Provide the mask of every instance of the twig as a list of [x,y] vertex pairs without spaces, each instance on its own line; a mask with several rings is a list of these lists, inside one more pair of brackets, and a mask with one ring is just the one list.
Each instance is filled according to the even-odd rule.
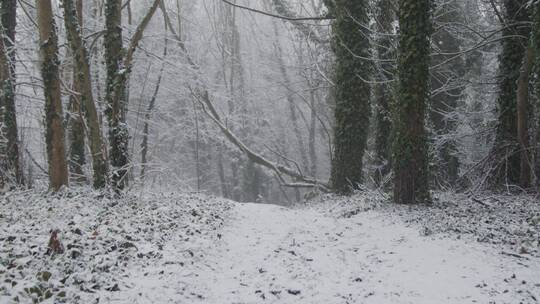
[[259,10],[244,6],[233,3],[227,0],[220,0],[223,2],[234,7],[242,9],[256,13],[272,17],[289,21],[300,21],[321,20],[331,20],[335,19],[335,18],[331,16],[327,16],[305,17],[291,17],[274,14]]
[[25,152],[26,152],[30,159],[38,169],[40,169],[44,174],[48,174],[48,173],[35,159],[31,154],[27,148],[25,148]]
[[477,203],[485,207],[489,207],[487,208],[492,207],[488,204],[487,204],[480,200],[475,198],[471,198],[472,201]]
[[502,251],[501,254],[508,256],[515,257],[521,259],[529,260],[529,258],[515,253],[513,253]]

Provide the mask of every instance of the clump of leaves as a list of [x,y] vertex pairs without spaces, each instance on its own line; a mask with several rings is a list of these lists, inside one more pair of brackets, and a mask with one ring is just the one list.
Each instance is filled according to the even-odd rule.
[[64,247],[59,238],[59,235],[60,231],[58,230],[52,230],[48,245],[48,248],[46,254],[49,255],[60,254],[64,253]]

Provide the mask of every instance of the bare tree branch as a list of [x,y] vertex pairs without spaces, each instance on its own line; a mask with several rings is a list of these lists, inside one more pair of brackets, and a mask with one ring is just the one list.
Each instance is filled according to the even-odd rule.
[[280,15],[274,14],[259,10],[244,6],[233,3],[227,0],[220,0],[223,2],[229,5],[252,12],[272,17],[289,21],[300,21],[321,20],[331,20],[336,19],[332,16],[327,16],[305,17],[291,17]]
[[297,181],[302,182],[302,186],[317,187],[324,191],[330,192],[331,187],[326,183],[316,180],[317,179],[307,177],[293,169],[277,164],[267,159],[253,151],[248,147],[235,135],[231,131],[222,121],[217,111],[211,102],[207,91],[201,92],[192,92],[193,96],[198,100],[203,110],[220,129],[230,142],[242,151],[250,160],[275,172],[283,183],[283,185],[300,185],[293,183],[294,184],[286,183],[282,178],[282,174],[290,177]]
[[145,30],[153,16],[158,6],[161,2],[161,0],[154,0],[153,4],[141,22],[138,26],[130,42],[129,48],[127,49],[126,56],[124,62],[124,67],[130,67],[133,60],[133,56],[136,49],[143,36]]

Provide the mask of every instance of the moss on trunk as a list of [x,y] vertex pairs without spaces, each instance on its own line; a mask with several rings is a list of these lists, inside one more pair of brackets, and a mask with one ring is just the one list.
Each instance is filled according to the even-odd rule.
[[430,8],[431,0],[399,0],[399,21],[400,29],[398,53],[398,92],[397,101],[393,109],[394,116],[393,133],[394,199],[396,203],[421,203],[430,200],[429,192],[428,165],[426,131],[424,126],[427,100],[429,95],[429,56],[430,48],[429,39],[431,31]]
[[368,22],[368,2],[357,0],[336,0],[333,12],[336,18],[333,28],[334,35],[333,48],[336,56],[335,77],[335,119],[334,142],[334,153],[332,162],[331,183],[335,191],[342,194],[348,194],[359,187],[362,182],[363,158],[366,147],[371,109],[370,104],[371,91],[370,84],[365,81],[371,78],[372,64],[365,58],[370,58],[369,32],[366,26]]
[[522,23],[529,21],[529,12],[526,8],[527,0],[504,0],[504,27],[502,31],[503,37],[507,36],[502,43],[502,51],[499,58],[499,95],[497,99],[498,123],[495,140],[492,153],[495,157],[493,182],[495,186],[499,186],[507,184],[518,184],[520,177],[520,163],[519,146],[517,130],[517,83],[520,75],[520,71],[528,41],[528,40],[521,37],[529,37],[530,27]]
[[61,97],[61,90],[59,76],[58,41],[57,32],[50,0],[37,0],[38,21],[40,38],[41,68],[41,73],[43,80],[44,88],[46,124],[46,141],[48,161],[50,186],[55,191],[68,184],[68,174],[65,147],[64,131],[62,121],[63,113]]
[[3,186],[7,183],[14,185],[23,183],[23,179],[19,156],[18,131],[15,102],[15,51],[14,44],[15,38],[16,16],[17,0],[3,0],[0,4],[0,35],[2,35],[0,42],[0,123],[2,126],[0,130],[2,138],[0,145],[0,184]]
[[108,169],[106,158],[106,150],[104,145],[96,107],[93,96],[88,52],[85,45],[80,30],[80,26],[77,17],[76,8],[73,0],[62,0],[64,8],[64,20],[69,43],[75,59],[75,62],[79,70],[78,77],[78,81],[81,86],[81,93],[80,97],[88,127],[89,131],[89,135],[90,151],[92,155],[92,161],[94,181],[93,182],[95,188],[101,188],[105,186],[107,181]]

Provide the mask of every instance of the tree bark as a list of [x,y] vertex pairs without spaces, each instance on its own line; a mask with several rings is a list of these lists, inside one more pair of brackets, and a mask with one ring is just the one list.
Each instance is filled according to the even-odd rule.
[[525,53],[521,70],[517,85],[517,130],[520,147],[520,186],[525,189],[529,188],[531,185],[532,161],[532,156],[529,137],[529,115],[528,111],[529,107],[529,82],[530,76],[534,62],[534,52],[532,47],[528,47]]
[[120,190],[125,186],[127,170],[126,166],[128,161],[128,136],[125,115],[127,105],[126,86],[119,74],[126,71],[121,71],[124,54],[122,28],[122,0],[106,0],[105,5],[105,9],[106,31],[104,39],[106,67],[107,69],[106,92],[107,110],[106,110],[109,126],[109,133],[110,157],[112,168],[112,179],[113,187]]
[[145,115],[145,120],[143,130],[143,137],[141,145],[141,178],[145,177],[147,166],[148,145],[150,128],[150,121],[152,114],[154,110],[162,79],[164,71],[165,65],[165,60],[167,56],[168,52],[168,38],[166,33],[168,32],[168,26],[166,21],[164,24],[165,35],[163,53],[163,60],[164,60],[160,69],[158,78],[156,82],[155,88],[152,96],[147,108]]
[[127,178],[129,161],[128,154],[129,133],[127,125],[127,117],[126,117],[128,98],[127,97],[127,87],[134,57],[133,56],[147,26],[161,1],[155,0],[147,13],[137,28],[134,35],[131,40],[128,48],[124,50],[122,42],[122,18],[121,14],[122,4],[122,0],[106,0],[105,17],[106,22],[105,43],[105,56],[107,68],[107,83],[106,88],[107,112],[107,116],[109,124],[109,134],[110,154],[111,164],[113,168],[112,177],[112,182],[113,188],[117,191],[124,189],[127,184]]
[[75,58],[75,62],[79,70],[77,74],[78,81],[81,86],[81,93],[80,97],[86,118],[89,131],[89,135],[90,151],[92,155],[92,162],[94,179],[93,184],[95,188],[101,188],[105,186],[107,181],[108,169],[105,146],[103,144],[103,140],[97,111],[93,96],[91,79],[91,75],[87,50],[80,31],[81,28],[78,22],[76,10],[73,0],[62,0],[64,8],[64,19],[66,31],[70,46]]
[[504,14],[502,35],[507,36],[502,43],[502,51],[499,57],[499,95],[497,100],[498,112],[498,123],[495,140],[492,152],[494,156],[495,162],[494,166],[493,185],[498,186],[508,184],[519,185],[521,163],[519,149],[519,141],[517,131],[517,85],[523,60],[523,54],[525,54],[527,42],[518,36],[529,37],[530,28],[519,23],[529,21],[528,10],[525,8],[528,0],[504,0]]
[[394,199],[396,203],[412,204],[430,201],[429,188],[426,131],[424,126],[427,100],[429,93],[428,86],[429,82],[429,55],[430,51],[429,38],[431,30],[430,13],[431,0],[399,0],[399,19],[400,31],[398,53],[398,100],[394,112],[393,137]]
[[20,161],[20,156],[18,138],[18,131],[15,101],[15,46],[14,48],[15,36],[17,0],[3,0],[0,4],[1,21],[0,26],[0,120],[1,127],[0,132],[0,186],[2,187],[6,184],[18,185],[23,183],[23,176]]
[[[540,2],[536,2],[536,3],[533,7],[534,13],[533,28],[534,30],[532,34],[533,40],[532,38],[533,46],[535,63],[535,71],[538,75],[540,72]],[[534,144],[535,144],[534,154],[535,164],[534,172],[535,172],[536,185],[537,189],[540,189],[540,100],[536,98],[535,116],[536,120],[536,131]],[[536,80],[535,87],[538,93],[540,91],[540,81]]]
[[349,194],[362,183],[363,158],[366,147],[369,125],[370,111],[370,99],[371,91],[370,86],[365,80],[370,79],[372,67],[370,62],[362,58],[370,58],[369,32],[366,28],[368,21],[368,1],[362,0],[336,0],[335,11],[336,18],[333,28],[334,33],[333,46],[336,57],[335,78],[335,98],[336,102],[335,109],[334,154],[332,162],[331,179],[332,186],[335,191],[342,194]]
[[310,115],[309,140],[309,144],[310,166],[310,176],[317,177],[317,171],[318,165],[316,144],[317,118],[316,107],[317,109],[317,101],[314,89],[311,89],[310,94]]
[[395,99],[394,88],[391,81],[395,73],[395,69],[392,64],[391,60],[395,58],[396,52],[393,41],[396,39],[391,35],[394,33],[393,24],[397,19],[395,15],[392,0],[379,0],[377,6],[377,23],[376,28],[380,35],[377,39],[377,54],[380,61],[377,66],[378,82],[374,87],[375,109],[375,168],[374,180],[377,185],[381,185],[385,176],[390,172],[391,166],[391,127],[392,123],[391,114],[391,105]]
[[231,197],[231,192],[230,194],[229,184],[227,183],[225,170],[223,154],[225,153],[225,149],[226,149],[223,144],[219,143],[217,149],[218,153],[217,158],[217,167],[220,184],[222,197],[230,199]]
[[[72,182],[84,183],[86,180],[83,169],[86,163],[85,146],[85,141],[84,110],[81,104],[81,100],[80,95],[71,94],[69,104],[70,117],[69,124],[69,141],[70,145],[69,154],[69,165]],[[74,63],[77,61],[73,59],[73,73],[72,71],[73,78],[72,91],[81,94],[82,90],[82,86],[79,79],[78,74],[82,72],[78,65]],[[83,22],[83,0],[76,0],[76,8],[79,26],[80,25],[82,29]]]
[[63,115],[59,75],[58,42],[57,32],[50,0],[36,0],[38,26],[39,26],[41,62],[41,70],[44,86],[45,107],[46,121],[46,142],[49,167],[49,175],[50,187],[55,191],[59,190],[62,186],[68,186],[68,173],[66,160],[64,131],[62,123]]

